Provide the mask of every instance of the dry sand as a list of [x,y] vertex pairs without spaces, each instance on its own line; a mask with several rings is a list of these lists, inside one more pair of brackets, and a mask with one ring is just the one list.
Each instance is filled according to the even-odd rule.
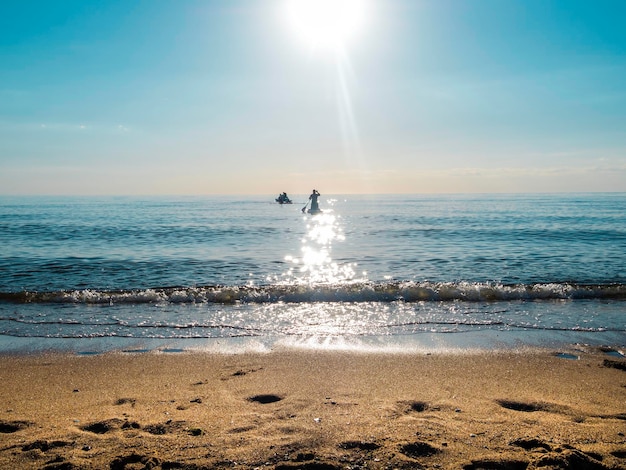
[[96,356],[58,355],[0,356],[0,468],[95,469],[152,469],[257,468],[302,469],[399,468],[502,469],[591,469],[626,468],[626,373],[623,359],[614,358],[601,351],[581,351],[579,360],[562,359],[547,351],[461,354],[373,354],[287,351],[262,354],[223,355],[198,353],[110,353]]

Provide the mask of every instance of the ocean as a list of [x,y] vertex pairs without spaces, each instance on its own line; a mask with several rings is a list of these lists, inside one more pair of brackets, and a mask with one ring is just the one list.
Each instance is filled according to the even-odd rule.
[[290,195],[293,205],[278,205],[272,196],[148,197],[0,197],[0,352],[72,351],[81,355],[113,351],[151,351],[174,352],[197,350],[231,353],[292,348],[375,351],[422,351],[544,347],[568,349],[579,345],[606,346],[619,350],[626,347],[626,194],[443,195],[321,195],[319,215],[302,213],[309,195]]

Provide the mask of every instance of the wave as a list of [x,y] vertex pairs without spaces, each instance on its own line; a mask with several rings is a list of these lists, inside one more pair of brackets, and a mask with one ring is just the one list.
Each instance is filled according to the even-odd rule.
[[43,292],[32,291],[10,292],[0,292],[0,301],[11,303],[123,304],[170,303],[180,304],[189,303],[219,303],[224,304],[247,303],[262,303],[345,302],[389,302],[458,301],[481,302],[593,299],[602,300],[626,300],[626,284],[609,284],[593,285],[566,283],[506,284],[481,282],[455,282],[405,281],[379,283],[367,282],[332,284],[277,284],[265,286],[235,286],[165,287],[125,290],[106,290],[90,289]]

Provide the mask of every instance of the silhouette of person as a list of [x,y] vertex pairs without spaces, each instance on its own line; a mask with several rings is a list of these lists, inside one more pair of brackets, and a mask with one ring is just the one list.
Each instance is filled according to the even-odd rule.
[[309,196],[309,200],[311,200],[311,206],[309,212],[313,214],[318,212],[320,211],[318,203],[318,198],[321,194],[315,189],[313,189],[313,193]]

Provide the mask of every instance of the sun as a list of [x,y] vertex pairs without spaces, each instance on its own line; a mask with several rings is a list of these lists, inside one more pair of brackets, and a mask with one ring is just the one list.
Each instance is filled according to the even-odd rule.
[[357,35],[362,28],[365,21],[366,6],[364,0],[286,0],[286,17],[289,24],[299,39],[312,49],[325,49],[338,50],[347,46]]

